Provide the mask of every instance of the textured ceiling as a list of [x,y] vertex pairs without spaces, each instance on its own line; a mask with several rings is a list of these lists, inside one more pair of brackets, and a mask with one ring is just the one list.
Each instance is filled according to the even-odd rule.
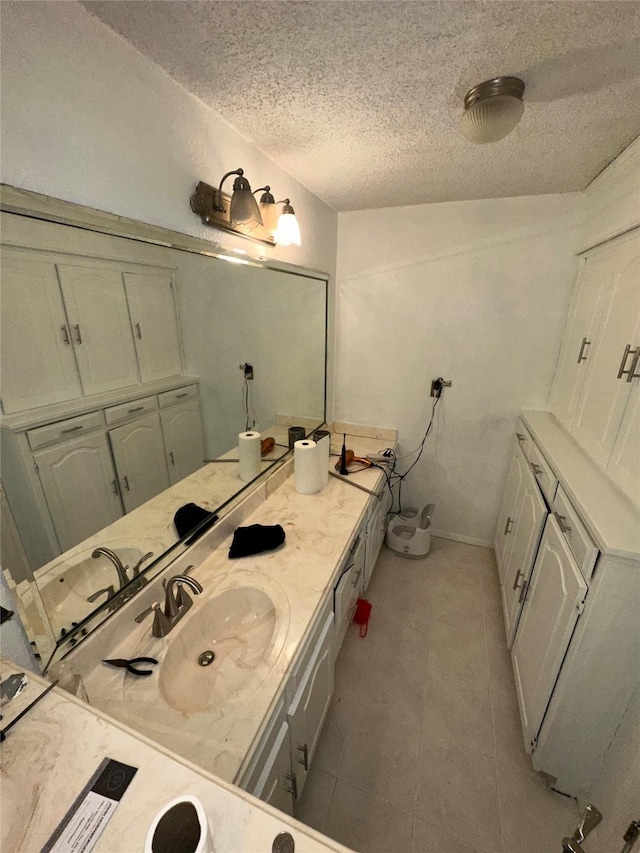
[[[412,0],[319,0],[226,0],[222,2],[160,2],[148,1],[88,2],[82,4],[152,60],[307,187],[338,210],[580,190],[640,132],[640,2],[584,2]],[[525,82],[525,115],[515,131],[497,144],[474,146],[459,135],[458,124],[464,93],[472,86],[499,73],[520,76]]]

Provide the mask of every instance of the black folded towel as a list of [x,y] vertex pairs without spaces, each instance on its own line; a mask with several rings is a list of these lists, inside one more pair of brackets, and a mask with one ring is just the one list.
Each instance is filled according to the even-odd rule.
[[212,524],[218,518],[215,514],[193,503],[189,503],[177,509],[173,520],[179,539],[186,536],[206,519],[210,519]]
[[247,527],[239,527],[235,530],[232,544],[229,553],[229,558],[233,559],[247,556],[278,548],[285,540],[285,532],[281,524],[268,526],[255,524]]

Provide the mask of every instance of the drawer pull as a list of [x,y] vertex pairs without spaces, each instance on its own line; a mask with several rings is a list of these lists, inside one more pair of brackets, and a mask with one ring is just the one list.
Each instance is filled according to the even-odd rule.
[[508,517],[507,520],[504,531],[504,535],[506,535],[510,533],[512,528],[513,523],[513,519],[510,517]]
[[513,586],[514,591],[520,586],[519,582],[519,578],[522,577],[524,581],[524,575],[522,571],[518,569]]
[[536,476],[538,476],[543,473],[543,469],[538,465],[532,462],[531,461],[530,466]]
[[[631,382],[632,378],[636,377],[635,371],[640,353],[640,346],[634,349],[628,344],[625,348],[617,376],[618,380],[619,379],[626,375],[627,377],[626,381]],[[630,368],[628,369],[624,369],[629,355],[633,356]]]
[[81,334],[79,324],[75,324],[74,327],[76,335],[76,340],[77,344],[81,344],[83,343]]
[[83,429],[83,425],[75,425],[75,426],[61,430],[61,434],[66,434],[78,431]]
[[298,758],[298,763],[302,765],[306,771],[309,769],[308,762],[308,746],[305,742],[305,744],[297,746],[297,749],[302,752],[302,758]]
[[63,340],[66,345],[70,345],[71,343],[67,329],[66,325],[62,325],[61,329]]
[[284,778],[290,781],[291,786],[286,789],[288,793],[289,793],[297,800],[298,796],[297,787],[297,780],[295,774],[284,774]]
[[144,410],[145,407],[142,405],[128,409],[128,413],[132,414],[133,413]]
[[189,392],[184,392],[176,395],[176,399],[187,397],[189,396]]
[[138,339],[142,339],[141,326],[139,322],[136,322],[135,326],[136,330],[137,337]]
[[563,534],[571,532],[571,527],[566,524],[566,516],[561,515],[557,512],[554,511],[554,516],[555,516],[561,531]]
[[525,437],[522,433],[516,432],[516,436],[519,442],[523,442],[526,440]]
[[123,480],[125,487],[127,491],[130,491],[130,487],[127,474],[123,478]]
[[585,348],[590,345],[591,342],[585,337],[583,337],[577,362],[579,365],[582,361],[586,361],[587,357],[584,353]]

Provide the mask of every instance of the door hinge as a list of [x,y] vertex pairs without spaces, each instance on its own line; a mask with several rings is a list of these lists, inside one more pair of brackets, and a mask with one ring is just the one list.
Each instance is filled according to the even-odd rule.
[[35,471],[39,476],[39,467],[37,463],[37,462],[34,461],[33,466]]
[[530,746],[531,752],[532,753],[537,749],[538,741],[538,737],[536,736],[536,737],[532,738],[530,742]]
[[585,601],[581,601],[576,604],[576,609],[578,614],[581,615],[583,612],[585,608]]

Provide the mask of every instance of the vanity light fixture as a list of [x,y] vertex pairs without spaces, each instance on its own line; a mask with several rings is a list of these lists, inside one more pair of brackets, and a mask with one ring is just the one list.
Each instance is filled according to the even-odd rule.
[[[276,202],[271,192],[270,185],[266,186],[255,191],[254,194],[263,191],[260,201],[260,208],[264,225],[274,236],[276,245],[288,246],[293,245],[301,246],[301,239],[300,230],[294,210],[290,203],[289,198]],[[278,217],[278,207],[281,203],[283,207]]]
[[470,141],[476,144],[481,144],[495,142],[505,137],[516,127],[524,112],[524,105],[522,101],[525,85],[521,79],[509,76],[501,76],[485,81],[469,90],[464,99],[464,112],[460,121],[460,132]]

